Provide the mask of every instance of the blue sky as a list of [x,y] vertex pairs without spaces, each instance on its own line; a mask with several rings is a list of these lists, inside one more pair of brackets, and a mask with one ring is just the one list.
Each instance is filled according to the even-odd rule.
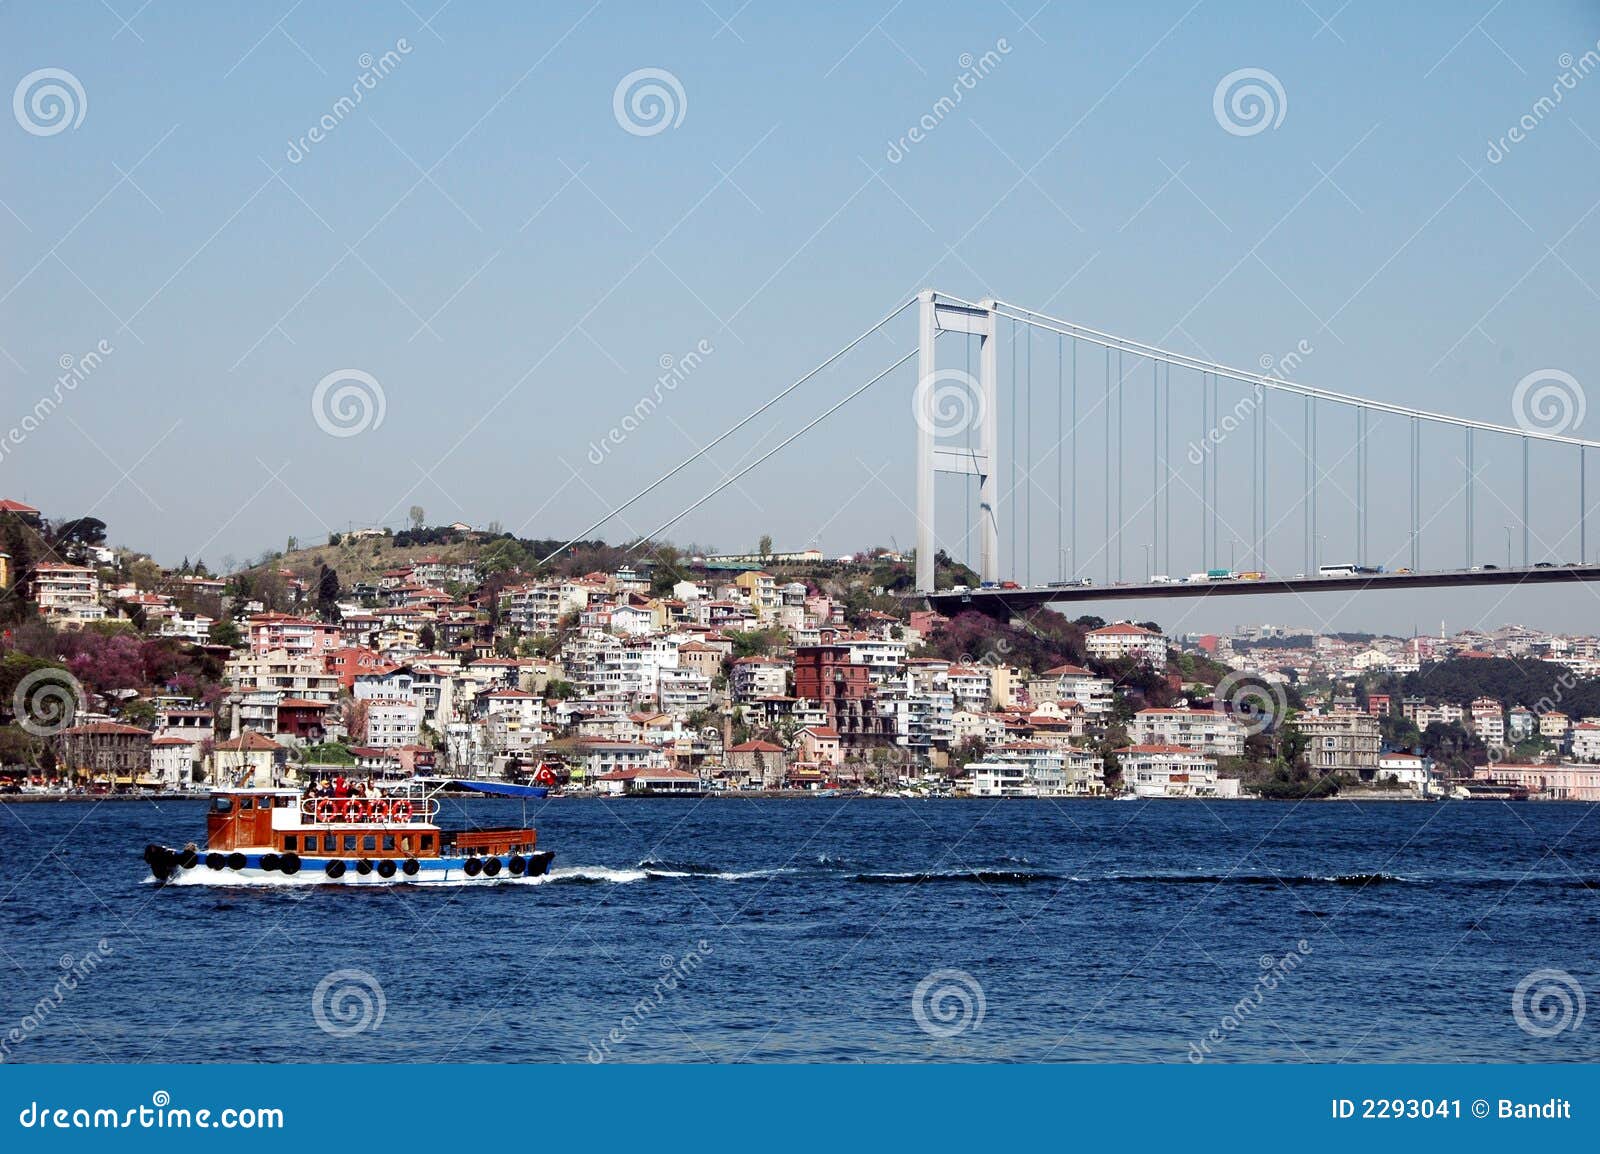
[[[398,522],[418,503],[433,521],[497,522],[532,537],[575,533],[925,285],[967,297],[997,296],[1113,332],[1248,368],[1307,343],[1297,381],[1511,425],[1517,381],[1556,368],[1583,385],[1600,380],[1593,339],[1600,300],[1600,78],[1586,76],[1496,161],[1486,154],[1600,37],[1594,4],[1238,4],[1044,5],[493,4],[423,0],[360,6],[9,2],[0,8],[0,69],[9,87],[41,69],[65,70],[82,90],[82,119],[53,133],[23,112],[0,125],[0,374],[10,427],[55,389],[60,363],[107,343],[112,352],[0,460],[0,490],[59,515],[101,515],[119,542],[214,564],[353,523]],[[746,549],[761,535],[835,552],[912,538],[910,371],[901,371],[672,530],[675,540]],[[1260,618],[1394,629],[1507,621],[1593,629],[1591,592],[1396,595],[1368,601],[1202,605],[1164,614],[1187,629]],[[655,527],[912,346],[909,315],[604,530],[613,539]],[[1424,563],[1461,563],[1460,443],[1442,436],[1426,443]],[[1374,554],[1394,555],[1408,526],[1404,428],[1379,424],[1371,467]],[[1534,556],[1576,557],[1572,454],[1534,459]],[[1503,561],[1504,525],[1521,502],[1516,446],[1482,443],[1476,560]],[[317,383],[345,369],[368,374],[383,395],[383,419],[353,436],[330,436],[312,414]],[[1282,90],[1281,122],[1248,136],[1225,131],[1212,105],[1221,78],[1245,68],[1269,72]],[[1008,567],[1055,576],[1054,408],[1036,411],[1035,549]],[[1080,437],[1080,546],[1073,565],[1099,577],[1105,438]],[[642,68],[671,73],[672,124],[628,132],[613,108],[619,81]],[[700,363],[621,444],[593,453],[674,359],[704,346]],[[988,51],[996,61],[919,143],[896,145]],[[1299,499],[1293,430],[1276,429],[1275,505]],[[942,486],[940,537],[965,556],[963,493]],[[1271,536],[1270,568],[1303,568],[1302,531],[1294,520]],[[1194,511],[1174,500],[1174,570],[1195,567]],[[1348,500],[1326,497],[1324,556],[1348,539]],[[1129,508],[1148,487],[1148,449],[1125,448]],[[1128,395],[1126,440],[1141,447],[1149,392]],[[1125,533],[1124,571],[1142,576],[1144,530]],[[1339,416],[1322,414],[1321,452],[1340,457]],[[1053,341],[1033,347],[1036,392],[1045,394]],[[1198,409],[1175,416],[1177,446],[1202,430]],[[1223,510],[1230,528],[1249,522],[1247,494]],[[1175,415],[1195,394],[1174,376]],[[359,105],[337,108],[368,73]],[[324,116],[334,127],[297,148]]]

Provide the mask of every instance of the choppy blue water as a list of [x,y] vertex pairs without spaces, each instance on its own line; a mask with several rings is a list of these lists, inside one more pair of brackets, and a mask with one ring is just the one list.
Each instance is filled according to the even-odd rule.
[[[1600,818],[1592,805],[1009,802],[863,800],[549,800],[528,808],[557,867],[548,879],[470,889],[152,886],[139,856],[145,843],[200,840],[205,818],[201,803],[0,805],[0,920],[5,978],[0,984],[0,1045],[10,1061],[586,1061],[1193,1061],[1600,1061],[1600,1005],[1583,1007],[1600,992]],[[480,824],[518,819],[519,804],[488,800],[455,809]],[[103,941],[107,953],[72,989],[59,980]]]

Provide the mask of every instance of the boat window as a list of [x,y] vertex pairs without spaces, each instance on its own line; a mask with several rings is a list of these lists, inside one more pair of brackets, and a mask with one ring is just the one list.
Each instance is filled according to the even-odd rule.
[[351,835],[344,835],[344,849],[347,851],[355,851],[357,847],[357,835],[349,834]]
[[421,848],[425,850],[433,848],[433,836],[430,834],[423,834],[421,840]]
[[288,795],[283,795],[276,798],[275,805],[279,808],[285,808],[290,807],[294,799]]
[[216,797],[213,804],[215,812],[224,813],[231,811],[232,807],[232,799],[227,797]]
[[364,835],[362,842],[362,848],[367,851],[376,850],[376,835]]
[[286,835],[284,839],[284,849],[288,851],[293,851],[297,849],[297,835]]
[[385,834],[383,837],[382,848],[386,851],[393,851],[395,848],[395,837],[391,834]]
[[254,799],[250,797],[244,797],[240,799],[240,809],[243,810],[254,808]]
[[324,852],[333,853],[337,847],[337,840],[336,835],[330,834],[326,834],[323,838],[323,848]]

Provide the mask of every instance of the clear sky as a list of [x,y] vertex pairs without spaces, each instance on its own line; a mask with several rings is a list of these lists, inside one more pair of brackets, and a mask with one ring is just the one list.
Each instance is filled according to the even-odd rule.
[[[118,542],[217,565],[351,524],[400,523],[415,503],[434,521],[498,522],[529,537],[575,533],[921,288],[1015,301],[1093,326],[1247,368],[1306,345],[1294,380],[1512,425],[1517,382],[1549,369],[1600,382],[1594,336],[1600,309],[1600,76],[1584,75],[1536,111],[1600,39],[1600,6],[1590,3],[1045,4],[481,3],[410,0],[366,5],[9,2],[0,7],[0,63],[14,113],[0,125],[0,433],[61,393],[0,455],[0,492],[58,515],[100,515]],[[833,552],[913,539],[909,366],[671,530],[676,541],[747,550],[759,536]],[[1255,619],[1403,630],[1506,621],[1593,631],[1596,593],[1498,590],[1138,609],[1182,629]],[[613,540],[654,528],[912,346],[910,315],[603,530]],[[1035,516],[1007,569],[1043,580],[1065,565],[1056,538],[1054,339],[1034,345],[1033,479],[1014,511]],[[1461,443],[1441,435],[1424,441],[1425,566],[1462,564]],[[1376,422],[1370,470],[1373,556],[1399,557],[1409,523],[1405,426]],[[1304,568],[1299,500],[1299,427],[1286,411],[1271,430],[1268,568]],[[1125,575],[1143,576],[1149,483],[1148,385],[1131,373],[1125,413]],[[1532,559],[1577,557],[1571,452],[1534,458]],[[1498,561],[1521,501],[1518,448],[1480,442],[1476,561]],[[1101,412],[1080,429],[1079,539],[1070,567],[1103,577],[1105,439]],[[1241,68],[1269,73],[1270,124],[1244,123],[1216,91]],[[1354,478],[1338,464],[1322,516],[1322,559],[1347,552]],[[1173,512],[1173,571],[1198,567],[1198,500],[1181,484]],[[602,442],[688,353],[697,364],[619,444]],[[1194,387],[1174,374],[1175,454],[1203,430]],[[961,482],[942,485],[941,540],[967,556]],[[1318,430],[1325,466],[1345,458],[1350,418],[1325,412]],[[668,108],[630,104],[624,78],[648,68]],[[1248,535],[1249,495],[1224,501],[1222,540]],[[382,400],[381,417],[333,404],[345,387]],[[103,343],[109,352],[69,389],[56,378]],[[1241,455],[1220,464],[1226,484],[1249,476]],[[1600,411],[1569,431],[1593,438]]]

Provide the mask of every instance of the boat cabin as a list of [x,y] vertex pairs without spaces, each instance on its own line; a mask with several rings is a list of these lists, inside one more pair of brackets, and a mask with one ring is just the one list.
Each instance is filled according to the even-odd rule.
[[207,820],[207,851],[262,850],[313,857],[424,858],[534,853],[538,834],[532,828],[502,828],[442,831],[435,822],[439,803],[423,791],[413,789],[377,797],[306,798],[299,790],[279,788],[239,788],[214,792]]

